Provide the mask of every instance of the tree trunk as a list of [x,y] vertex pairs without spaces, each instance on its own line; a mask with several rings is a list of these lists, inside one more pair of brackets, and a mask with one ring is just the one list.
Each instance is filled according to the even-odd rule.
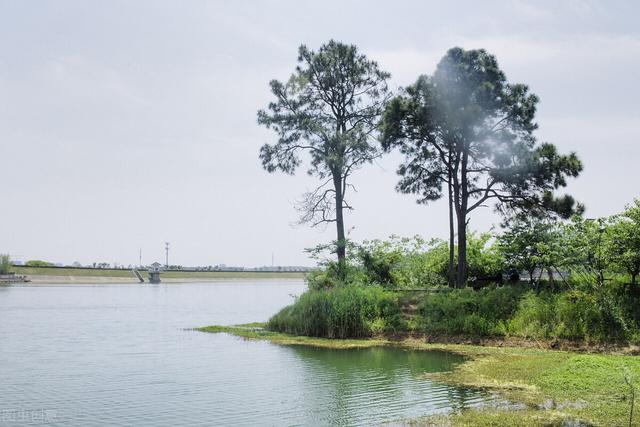
[[338,259],[339,270],[341,275],[344,273],[344,268],[346,265],[346,243],[344,227],[343,210],[343,205],[342,182],[341,176],[334,174],[335,203],[336,223],[337,233],[336,248],[336,252]]
[[631,283],[632,285],[636,285],[638,272],[636,272],[631,274]]
[[451,172],[449,172],[448,195],[449,221],[449,254],[448,277],[448,281],[449,287],[454,287],[455,285],[454,253],[454,239],[455,235],[454,226],[453,199],[451,179]]
[[462,158],[460,164],[460,179],[458,188],[456,190],[456,206],[458,233],[458,255],[457,278],[457,287],[464,287],[467,279],[467,256],[466,252],[467,244],[466,228],[467,224],[468,204],[469,197],[468,190],[467,173],[468,151],[465,149],[462,154]]
[[529,281],[530,285],[532,285],[536,282],[535,281],[534,277],[535,269],[532,269],[527,271],[529,275]]
[[461,288],[465,286],[467,278],[467,258],[466,249],[467,245],[466,226],[466,215],[462,210],[458,216],[458,253],[457,276],[457,287]]

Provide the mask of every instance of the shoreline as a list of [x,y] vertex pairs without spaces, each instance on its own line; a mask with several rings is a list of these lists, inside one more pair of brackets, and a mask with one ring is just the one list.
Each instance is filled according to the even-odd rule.
[[[139,271],[145,281],[141,283],[131,270],[125,269],[104,269],[41,267],[18,267],[11,269],[18,275],[27,277],[30,282],[11,282],[6,284],[38,285],[55,284],[150,284],[146,271]],[[287,272],[215,271],[171,271],[162,272],[160,276],[161,283],[195,283],[229,281],[270,280],[297,281],[304,280],[305,273],[297,272]]]
[[[145,282],[140,282],[135,277],[129,278],[90,276],[60,276],[36,275],[34,276],[28,276],[30,282],[8,282],[2,284],[9,285],[36,286],[63,285],[92,285],[96,284],[125,285],[154,285],[145,280]],[[303,278],[291,277],[223,277],[202,278],[204,277],[190,278],[187,277],[183,278],[161,278],[161,284],[211,283],[224,282],[273,281],[298,282],[304,280]]]
[[446,414],[429,415],[411,420],[400,420],[401,425],[423,426],[460,425],[501,426],[524,425],[609,425],[624,425],[628,424],[631,396],[626,377],[631,377],[635,387],[640,383],[640,359],[636,356],[612,353],[591,353],[517,346],[500,346],[427,342],[424,338],[408,337],[399,338],[377,337],[358,339],[334,339],[297,336],[264,330],[261,323],[231,326],[210,326],[191,329],[195,331],[211,333],[225,333],[249,340],[265,340],[277,345],[299,345],[338,349],[359,349],[388,346],[421,351],[446,351],[464,356],[466,360],[451,371],[424,375],[425,379],[471,388],[486,390],[506,400],[510,405],[456,411]]
[[245,324],[228,326],[222,325],[215,325],[193,328],[196,331],[212,333],[226,333],[248,339],[267,340],[277,344],[290,345],[303,345],[324,348],[366,348],[376,346],[392,346],[413,348],[417,345],[421,348],[437,348],[443,346],[450,348],[471,348],[522,349],[556,352],[566,352],[580,354],[597,354],[627,356],[640,356],[640,346],[628,344],[604,343],[591,343],[578,341],[556,340],[543,341],[517,337],[481,337],[438,335],[431,335],[423,333],[404,333],[382,334],[361,338],[349,338],[345,339],[299,336],[265,330],[266,323],[258,322]]

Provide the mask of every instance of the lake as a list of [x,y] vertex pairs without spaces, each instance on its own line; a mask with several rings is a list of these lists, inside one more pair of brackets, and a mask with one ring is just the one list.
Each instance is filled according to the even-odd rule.
[[436,383],[423,378],[423,374],[449,369],[461,361],[460,357],[447,353],[410,351],[390,348],[339,350],[280,346],[261,341],[249,341],[224,334],[209,334],[186,329],[211,324],[234,324],[265,320],[305,290],[304,282],[292,280],[257,280],[185,284],[0,286],[0,425],[63,425],[86,426],[109,425],[135,426],[222,425],[371,425],[477,405],[490,398],[486,394]]

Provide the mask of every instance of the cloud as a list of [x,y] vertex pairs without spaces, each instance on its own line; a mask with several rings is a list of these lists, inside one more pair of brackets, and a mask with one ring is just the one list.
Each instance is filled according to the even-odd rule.
[[408,76],[416,77],[422,73],[429,73],[433,71],[437,63],[450,47],[459,46],[468,49],[483,48],[495,55],[501,63],[513,67],[525,67],[538,66],[542,63],[549,63],[569,65],[575,67],[578,61],[581,65],[596,64],[609,66],[618,63],[633,64],[640,67],[640,37],[633,35],[619,35],[585,34],[579,37],[566,37],[559,39],[541,39],[523,36],[499,37],[452,38],[436,47],[421,49],[374,50],[369,52],[370,57],[378,61],[384,68],[388,69],[401,81],[406,81]]

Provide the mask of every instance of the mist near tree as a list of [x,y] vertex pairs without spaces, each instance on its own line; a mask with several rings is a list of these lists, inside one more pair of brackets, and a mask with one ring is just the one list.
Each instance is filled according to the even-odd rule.
[[462,287],[467,280],[466,237],[470,214],[475,210],[492,202],[499,212],[522,210],[537,211],[552,211],[566,217],[583,209],[569,196],[556,196],[552,193],[558,188],[566,186],[568,177],[577,177],[583,167],[576,154],[561,155],[553,144],[539,142],[533,133],[537,128],[535,116],[538,99],[525,84],[509,83],[496,58],[485,50],[467,50],[452,47],[443,57],[432,76],[422,76],[389,104],[385,113],[382,138],[384,149],[390,150],[397,146],[405,159],[397,171],[401,178],[396,189],[402,192],[418,194],[418,203],[424,203],[442,198],[444,186],[449,191],[450,209],[455,212],[458,254],[456,284]]

